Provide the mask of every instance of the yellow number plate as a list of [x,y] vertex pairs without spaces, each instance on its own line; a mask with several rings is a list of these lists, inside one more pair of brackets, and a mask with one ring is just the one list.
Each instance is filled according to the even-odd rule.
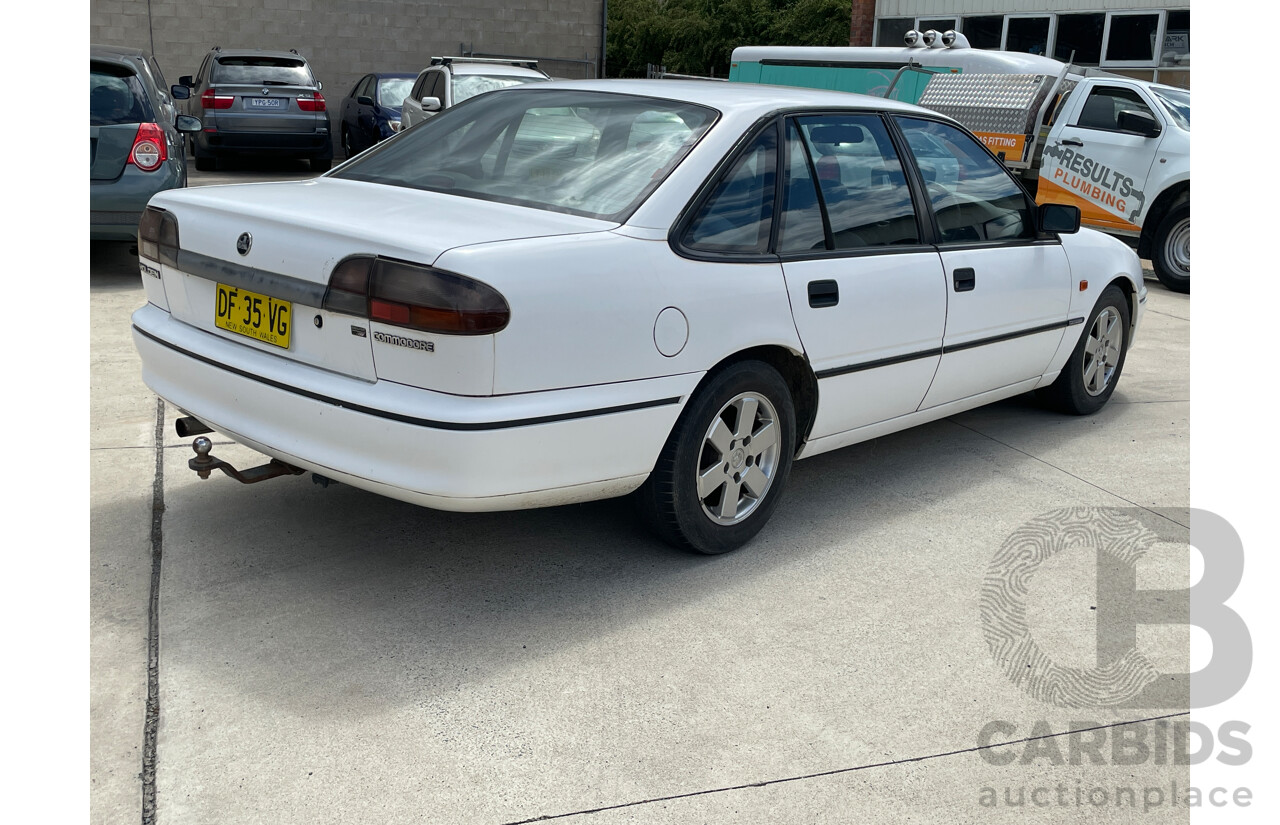
[[291,319],[292,303],[239,288],[217,283],[216,291],[215,323],[217,327],[286,349],[290,347]]

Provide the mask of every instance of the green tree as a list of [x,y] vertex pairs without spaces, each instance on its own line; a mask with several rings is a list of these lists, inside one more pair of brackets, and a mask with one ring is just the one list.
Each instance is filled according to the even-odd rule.
[[610,0],[608,41],[606,47],[608,75],[630,77],[645,75],[647,64],[663,65],[670,72],[706,76],[727,77],[732,49],[745,45],[784,45],[833,46],[848,45],[852,0]]

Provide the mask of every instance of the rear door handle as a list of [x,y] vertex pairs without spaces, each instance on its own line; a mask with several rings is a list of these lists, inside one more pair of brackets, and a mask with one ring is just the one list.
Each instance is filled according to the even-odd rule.
[[811,308],[824,308],[837,305],[839,300],[839,292],[838,283],[834,280],[822,280],[809,282],[807,287],[809,304]]
[[970,268],[960,268],[953,271],[953,278],[954,290],[957,292],[971,291],[975,289],[976,283],[976,278],[974,269]]

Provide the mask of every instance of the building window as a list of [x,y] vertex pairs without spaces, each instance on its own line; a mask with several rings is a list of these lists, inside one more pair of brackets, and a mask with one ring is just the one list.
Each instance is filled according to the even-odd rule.
[[[999,50],[1001,46],[1004,20],[1003,16],[976,16],[964,18],[962,31],[972,48]],[[1098,37],[1100,48],[1101,36],[1101,30]]]
[[1160,18],[1158,12],[1148,14],[1114,14],[1110,15],[1106,52],[1103,59],[1109,63],[1125,63],[1153,65],[1156,55],[1156,40]]
[[1166,21],[1166,27],[1160,65],[1165,66],[1189,65],[1189,11],[1168,11]]
[[1054,58],[1064,62],[1072,62],[1079,65],[1098,65],[1101,60],[1102,46],[1106,15],[1102,13],[1058,15],[1057,30],[1055,41]]
[[879,20],[876,29],[876,46],[904,46],[906,33],[914,28],[914,18],[888,18]]
[[1008,17],[1005,44],[1005,50],[1042,55],[1047,55],[1051,20],[1047,15],[1042,17]]
[[959,22],[958,18],[942,18],[936,19],[918,18],[916,29],[922,32],[932,30],[943,32],[957,29]]

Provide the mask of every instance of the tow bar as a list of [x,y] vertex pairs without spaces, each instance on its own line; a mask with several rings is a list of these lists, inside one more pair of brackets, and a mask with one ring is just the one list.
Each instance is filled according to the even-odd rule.
[[307,471],[272,458],[268,463],[242,471],[238,470],[232,465],[211,455],[212,443],[209,438],[202,436],[195,439],[191,447],[197,455],[189,460],[189,468],[197,472],[201,479],[208,479],[213,470],[219,470],[235,480],[245,484],[250,484],[284,475],[299,475]]

